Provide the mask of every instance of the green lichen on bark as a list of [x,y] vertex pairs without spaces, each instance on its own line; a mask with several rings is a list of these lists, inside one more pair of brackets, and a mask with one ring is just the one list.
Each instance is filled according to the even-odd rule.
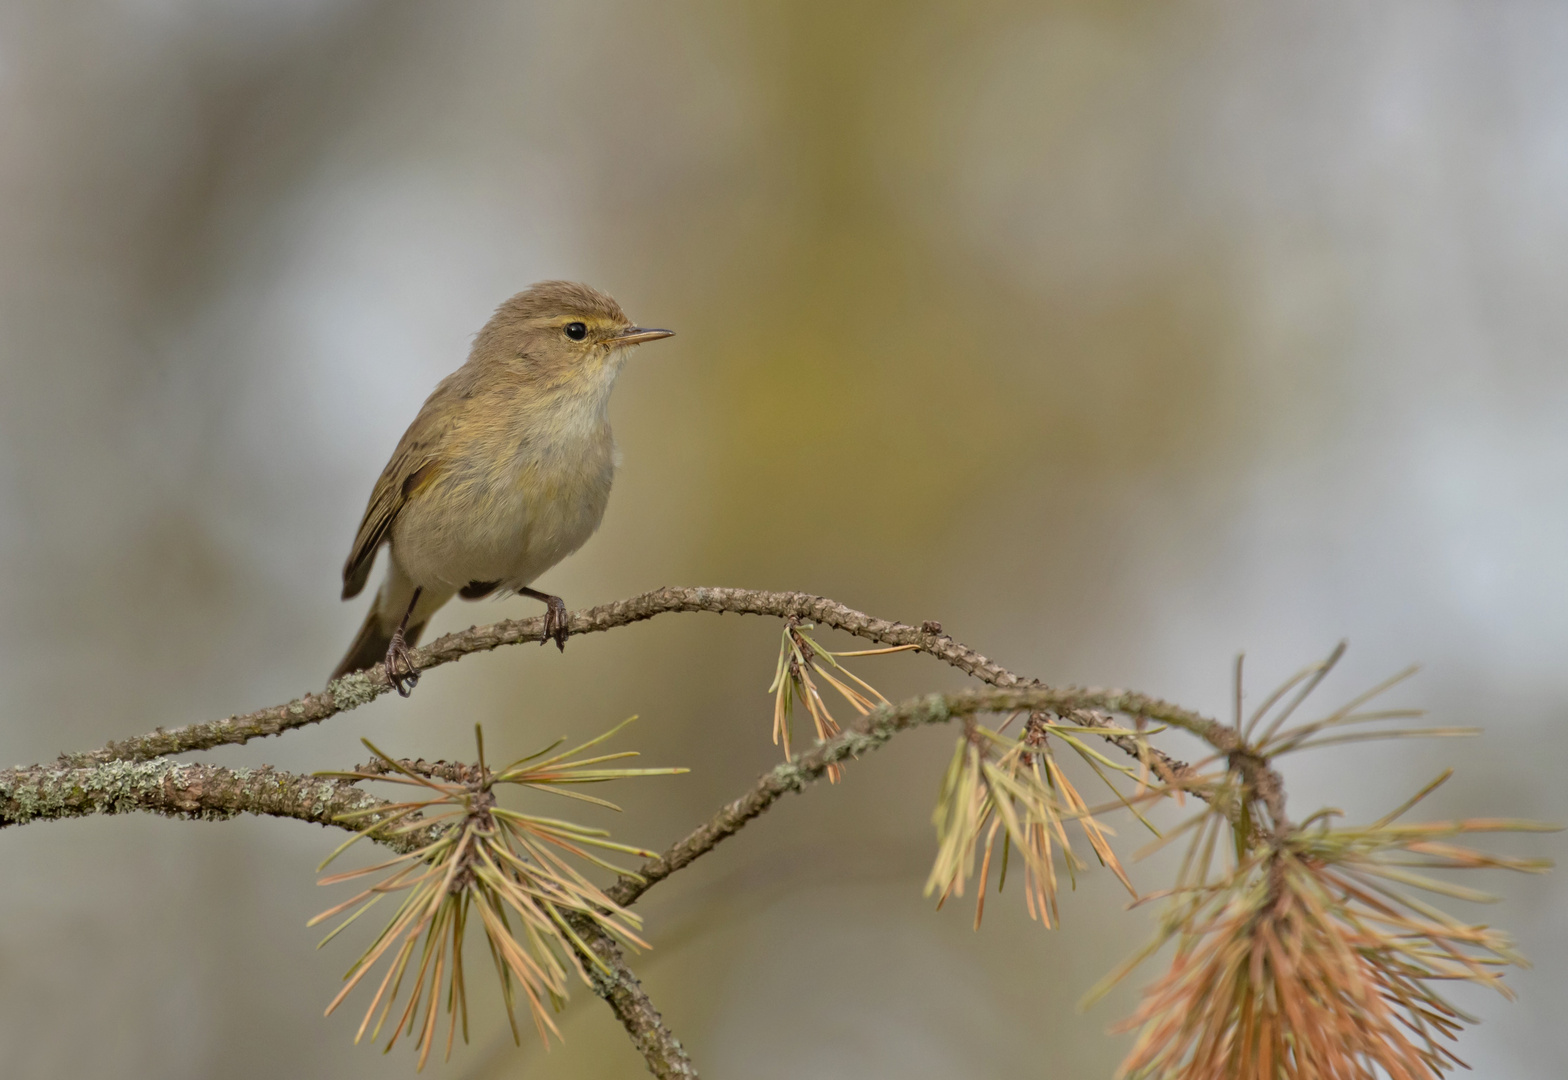
[[378,685],[372,681],[367,672],[361,671],[345,675],[329,684],[326,691],[331,697],[338,711],[347,711],[372,702],[388,688],[384,685]]
[[116,762],[89,769],[41,769],[9,774],[0,780],[0,796],[4,823],[10,824],[94,813],[121,813],[144,809],[149,793],[162,788],[168,777],[179,769],[179,764],[165,761],[146,762]]

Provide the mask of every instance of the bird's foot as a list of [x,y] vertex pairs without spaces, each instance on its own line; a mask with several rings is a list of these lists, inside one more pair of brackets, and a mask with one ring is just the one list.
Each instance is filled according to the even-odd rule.
[[540,644],[544,644],[553,639],[562,653],[569,633],[569,622],[565,605],[562,598],[527,587],[518,590],[519,593],[544,602],[547,607],[544,626],[544,634]]
[[420,673],[413,661],[402,630],[398,629],[393,636],[386,653],[385,666],[390,683],[400,696],[406,698],[410,696],[420,677]]
[[547,606],[544,630],[545,637],[541,644],[553,639],[562,653],[569,633],[567,612],[564,602],[560,597],[551,595],[543,598]]

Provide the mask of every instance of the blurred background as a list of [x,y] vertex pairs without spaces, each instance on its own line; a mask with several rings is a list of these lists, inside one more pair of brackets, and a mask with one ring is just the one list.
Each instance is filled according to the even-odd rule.
[[[1321,702],[1330,705],[1415,660],[1425,673],[1395,696],[1445,724],[1483,724],[1481,739],[1320,751],[1286,763],[1292,809],[1377,817],[1451,763],[1459,772],[1426,812],[1567,819],[1568,551],[1568,8],[1552,2],[776,3],[336,0],[6,0],[0,17],[0,762],[34,762],[146,729],[252,710],[321,686],[363,615],[338,599],[339,570],[374,479],[409,419],[501,299],[542,277],[582,278],[679,337],[635,355],[612,405],[625,462],[601,533],[539,583],[579,608],[669,583],[807,589],[888,618],[931,620],[1015,670],[1057,682],[1130,686],[1224,716],[1234,654],[1247,649],[1253,698],[1345,636],[1352,650]],[[936,912],[920,891],[934,849],[928,817],[953,734],[925,730],[775,811],[640,904],[655,951],[634,963],[705,1075],[744,1077],[1108,1077],[1129,1043],[1106,1033],[1154,970],[1083,1016],[1074,1003],[1153,927],[1101,871],[1064,898],[1062,933],[1032,925],[1009,889],[974,934],[967,903]],[[337,837],[291,821],[200,824],[132,817],[36,826],[0,835],[0,1056],[10,1077],[401,1076],[414,1057],[352,1044],[356,1010],[320,1017],[358,947],[342,940],[317,953],[306,919],[346,894],[315,887],[313,869]],[[497,759],[642,716],[621,743],[692,774],[621,787],[618,838],[662,848],[767,769],[776,624],[688,614],[573,641],[567,651],[515,647],[431,672],[409,702],[392,697],[293,736],[207,756],[223,763],[335,769],[365,759],[361,736],[406,756],[470,758],[476,720]],[[1460,913],[1512,929],[1537,967],[1509,975],[1520,1001],[1458,991],[1480,1018],[1457,1051],[1490,1079],[1561,1076],[1568,937],[1562,874],[1478,881],[1507,900]],[[485,972],[476,966],[474,1040],[432,1076],[637,1077],[643,1065],[606,1009],[580,987],[562,1021],[565,1047],[512,1046]],[[856,669],[894,697],[961,684],[932,660],[862,660]],[[449,605],[434,632],[538,612],[533,601]],[[1561,857],[1560,836],[1498,847]],[[1143,889],[1167,883],[1158,862],[1133,871]]]

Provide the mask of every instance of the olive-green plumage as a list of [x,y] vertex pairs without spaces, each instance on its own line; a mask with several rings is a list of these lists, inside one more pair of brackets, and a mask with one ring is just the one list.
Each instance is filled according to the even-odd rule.
[[607,414],[609,396],[629,346],[671,335],[671,331],[636,328],[611,297],[580,283],[553,281],[538,284],[504,302],[477,336],[466,363],[437,386],[403,436],[375,486],[343,573],[343,598],[355,597],[364,587],[381,544],[389,544],[389,568],[360,632],[332,677],[394,660],[402,644],[415,642],[431,615],[457,593],[472,599],[498,590],[524,592],[548,601],[552,632],[564,642],[561,601],[528,588],[538,576],[582,545],[599,525],[608,499],[617,457]]

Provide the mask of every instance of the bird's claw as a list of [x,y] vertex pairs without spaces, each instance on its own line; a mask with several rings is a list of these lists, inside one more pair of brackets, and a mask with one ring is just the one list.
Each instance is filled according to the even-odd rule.
[[544,626],[544,636],[540,643],[544,644],[553,639],[562,653],[569,633],[566,607],[563,600],[556,596],[544,597],[547,607]]
[[413,662],[401,628],[394,634],[387,651],[385,664],[389,682],[401,697],[408,698],[419,680],[421,674]]

